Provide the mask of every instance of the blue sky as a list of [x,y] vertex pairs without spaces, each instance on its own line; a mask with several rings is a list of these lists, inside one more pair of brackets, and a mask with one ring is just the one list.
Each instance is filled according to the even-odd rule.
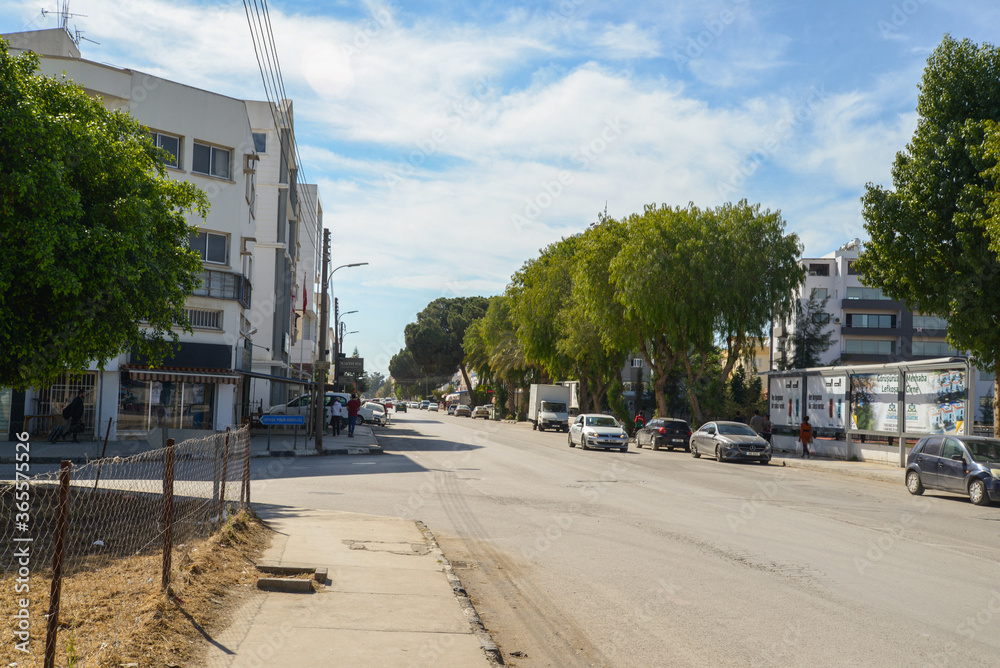
[[[403,329],[428,302],[440,296],[492,295],[503,291],[512,273],[547,244],[584,229],[605,207],[614,218],[638,211],[647,203],[714,205],[744,198],[781,211],[789,229],[801,236],[807,257],[821,255],[864,233],[859,200],[867,182],[890,184],[890,163],[913,134],[918,83],[928,55],[945,34],[987,43],[1000,34],[1000,8],[994,0],[850,0],[839,2],[732,0],[713,2],[599,2],[584,0],[521,2],[323,2],[309,0],[268,4],[286,90],[295,103],[296,128],[306,181],[319,184],[336,264],[369,261],[370,265],[337,272],[333,289],[347,315],[349,350],[357,345],[369,371],[387,372],[388,359],[403,346]],[[242,2],[72,0],[73,24],[94,42],[81,43],[84,58],[140,70],[243,99],[265,98]],[[0,32],[57,27],[54,16],[41,17],[37,0],[7,0],[0,9]]]

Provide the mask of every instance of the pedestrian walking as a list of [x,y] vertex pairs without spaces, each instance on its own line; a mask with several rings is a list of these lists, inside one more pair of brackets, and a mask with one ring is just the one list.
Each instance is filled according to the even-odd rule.
[[801,457],[804,458],[812,458],[809,449],[809,445],[813,440],[813,436],[812,427],[809,421],[808,415],[805,415],[800,426],[799,436],[799,440],[802,444],[803,451]]
[[754,416],[749,420],[749,425],[758,435],[762,435],[763,433],[764,418],[760,414],[758,410],[754,410]]
[[645,420],[641,412],[640,412],[635,415],[634,422],[634,430],[637,431],[645,426]]
[[332,406],[332,415],[330,423],[333,436],[339,436],[341,432],[341,425],[344,418],[344,408],[342,405],[339,397],[335,397]]
[[764,417],[762,430],[761,434],[764,439],[771,443],[772,435],[772,424],[769,418],[769,414],[765,414]]
[[65,431],[62,435],[64,442],[68,436],[72,435],[72,443],[78,443],[77,435],[83,431],[83,424],[82,419],[84,412],[84,403],[83,398],[85,394],[85,390],[81,389],[77,391],[77,396],[63,409],[63,417],[68,420],[68,425]]
[[355,425],[359,410],[361,406],[361,402],[359,401],[356,393],[352,393],[351,398],[347,403],[348,425],[348,436],[353,438],[354,434]]

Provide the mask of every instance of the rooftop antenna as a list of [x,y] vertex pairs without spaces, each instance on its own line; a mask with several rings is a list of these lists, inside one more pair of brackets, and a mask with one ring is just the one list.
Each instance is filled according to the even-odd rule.
[[[69,4],[70,0],[58,0],[58,10],[53,12],[43,9],[41,11],[43,17],[51,13],[55,13],[59,18],[59,27],[66,31],[72,38],[75,44],[79,45],[81,39],[87,39],[82,36],[81,32],[74,27],[74,31],[70,31],[68,24],[70,16],[77,16],[86,17],[86,15],[69,13]],[[94,41],[89,39],[86,41]]]

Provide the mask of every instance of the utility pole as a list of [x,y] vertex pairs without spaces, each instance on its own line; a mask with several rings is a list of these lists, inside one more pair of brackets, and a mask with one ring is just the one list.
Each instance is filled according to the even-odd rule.
[[322,281],[322,294],[320,316],[319,349],[317,353],[319,360],[316,364],[316,392],[313,404],[315,427],[315,448],[317,452],[321,453],[323,449],[322,442],[325,424],[325,390],[327,371],[329,364],[326,358],[327,335],[329,311],[328,284],[327,270],[330,258],[330,233],[329,229],[324,229],[321,277]]
[[339,382],[340,372],[339,373],[340,334],[338,325],[339,321],[339,299],[334,297],[334,303],[335,339],[333,347],[333,370],[334,368],[333,382],[335,385]]

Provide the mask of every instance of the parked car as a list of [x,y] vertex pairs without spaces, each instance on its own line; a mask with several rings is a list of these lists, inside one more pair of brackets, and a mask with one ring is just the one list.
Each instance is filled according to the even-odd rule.
[[487,405],[480,405],[471,410],[471,417],[474,419],[480,417],[489,420],[491,415],[491,406]]
[[429,411],[436,412],[439,410],[439,404],[435,402],[429,402],[428,409]]
[[420,402],[419,408],[422,410],[427,410],[429,407],[430,403],[428,400],[424,400]]
[[601,414],[582,414],[577,416],[569,428],[568,437],[568,443],[570,447],[575,447],[578,443],[582,449],[595,448],[611,448],[626,452],[628,447],[629,437],[619,421],[612,416]]
[[706,423],[690,436],[690,450],[694,458],[698,458],[703,454],[715,457],[717,461],[734,460],[752,461],[764,464],[769,463],[772,453],[770,444],[747,425],[739,422],[716,421]]
[[395,402],[395,410],[398,414],[398,412],[407,412],[408,408],[408,405],[406,401]]
[[642,448],[644,444],[650,446],[653,450],[657,450],[661,447],[665,447],[670,451],[679,446],[690,453],[690,437],[692,432],[687,422],[679,419],[665,418],[653,418],[643,427],[636,431],[636,448]]
[[455,412],[457,408],[456,404],[452,404],[447,407],[447,413],[450,415],[454,415]]
[[455,410],[454,415],[457,416],[472,417],[472,409],[467,405],[458,405]]
[[[304,394],[291,400],[285,404],[272,405],[267,411],[267,414],[276,415],[310,415],[312,407],[312,394]],[[327,424],[332,416],[332,406],[334,397],[339,397],[346,414],[346,405],[350,398],[349,394],[331,391],[325,393],[325,421]],[[346,418],[342,421],[342,425],[346,425]]]
[[380,426],[384,425],[386,421],[386,412],[383,405],[373,402],[367,402],[359,408],[356,424],[363,424],[367,422],[373,423]]
[[904,482],[910,494],[919,495],[927,489],[966,494],[974,505],[986,505],[1000,500],[1000,439],[965,435],[933,435],[922,438],[912,449],[908,456]]

